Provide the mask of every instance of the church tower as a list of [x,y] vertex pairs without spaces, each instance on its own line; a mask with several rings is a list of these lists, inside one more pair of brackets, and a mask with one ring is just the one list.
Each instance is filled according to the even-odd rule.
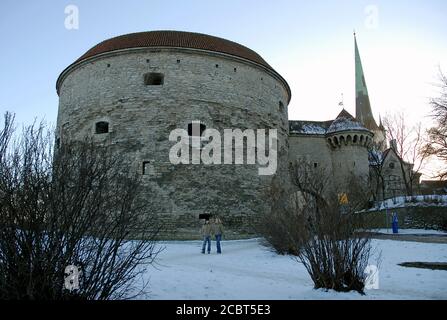
[[355,52],[355,81],[356,103],[356,119],[365,127],[374,133],[374,143],[382,150],[386,149],[386,139],[384,127],[382,125],[378,126],[374,118],[371,107],[366,83],[362,65],[359,52],[355,34],[354,32]]

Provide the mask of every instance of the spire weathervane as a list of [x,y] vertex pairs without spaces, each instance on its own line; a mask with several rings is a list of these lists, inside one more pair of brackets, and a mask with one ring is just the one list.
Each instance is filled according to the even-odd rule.
[[341,106],[345,107],[344,106],[344,97],[342,92],[341,94],[341,100],[338,105]]

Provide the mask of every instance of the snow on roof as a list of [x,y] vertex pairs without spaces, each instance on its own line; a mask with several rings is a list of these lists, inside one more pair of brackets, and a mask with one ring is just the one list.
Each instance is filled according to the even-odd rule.
[[327,133],[331,133],[340,131],[351,130],[360,130],[369,131],[359,123],[357,121],[353,121],[348,119],[336,119],[331,125],[327,131]]
[[327,129],[330,124],[333,121],[300,121],[292,120],[294,121],[289,121],[289,132],[295,134],[319,135],[323,135],[326,134]]
[[293,120],[289,121],[289,132],[292,134],[319,135],[323,135],[340,131],[353,130],[370,131],[366,128],[344,109],[340,113],[335,120],[323,121],[311,121]]
[[328,128],[327,133],[331,133],[341,131],[351,130],[355,130],[370,131],[366,128],[350,114],[344,109],[343,109],[337,117]]

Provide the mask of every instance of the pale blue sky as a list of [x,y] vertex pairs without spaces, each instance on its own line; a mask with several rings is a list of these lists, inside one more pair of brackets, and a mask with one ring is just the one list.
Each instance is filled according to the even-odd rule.
[[[347,110],[354,113],[354,52],[352,30],[356,29],[373,110],[376,116],[397,110],[406,110],[409,116],[419,119],[430,111],[426,100],[432,93],[438,65],[447,71],[447,2],[443,0],[421,1],[342,1],[280,1],[245,0],[197,1],[164,0],[92,1],[83,0],[63,1],[47,0],[31,1],[1,0],[0,5],[0,38],[2,43],[0,53],[0,113],[10,110],[16,113],[18,122],[30,123],[34,118],[45,117],[50,124],[56,121],[58,100],[54,84],[61,71],[95,44],[113,36],[133,32],[162,29],[192,31],[219,36],[242,44],[255,50],[287,80],[292,90],[292,99],[289,109],[289,119],[325,120],[335,117],[340,110],[338,103],[343,91]],[[66,16],[64,9],[71,3],[79,8],[79,30],[66,30],[64,23]],[[375,9],[377,13],[377,19],[371,14]]]

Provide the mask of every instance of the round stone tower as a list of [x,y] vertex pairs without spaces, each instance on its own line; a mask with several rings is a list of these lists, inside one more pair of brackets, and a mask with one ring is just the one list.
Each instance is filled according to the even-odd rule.
[[[252,232],[251,225],[257,214],[265,213],[269,206],[266,196],[273,176],[287,183],[288,143],[288,121],[287,106],[292,96],[287,82],[257,53],[241,45],[224,39],[202,34],[172,31],[154,31],[123,35],[99,43],[64,70],[58,78],[56,86],[59,97],[56,144],[88,137],[124,155],[129,166],[141,174],[145,192],[143,199],[151,212],[157,213],[164,223],[168,238],[192,238],[198,235],[199,214],[208,211],[221,217],[227,228],[227,236],[236,238]],[[265,129],[266,148],[275,128],[277,133],[276,141],[277,163],[274,174],[261,175],[259,169],[268,165],[259,162],[260,147],[256,146],[256,163],[249,162],[246,154],[248,143],[254,137],[259,142],[260,129]],[[210,140],[202,135],[208,133],[214,128],[222,136],[221,145],[212,151],[215,157],[218,148],[222,151],[221,162],[193,164],[193,149],[201,154]],[[234,154],[232,164],[224,163],[224,158],[228,153],[228,143],[224,141],[225,129],[240,130],[245,136],[243,148],[243,163],[236,163]],[[188,163],[173,163],[169,153],[177,143],[183,143],[189,151]],[[170,137],[175,129],[183,129],[192,147],[182,140]],[[231,151],[235,152],[242,147],[229,138]]]
[[334,180],[334,185],[342,190],[351,182],[350,178],[356,178],[357,182],[367,185],[369,171],[368,148],[372,142],[373,137],[373,133],[367,129],[349,113],[344,108],[342,111],[332,123],[329,127],[326,133],[326,138],[332,151],[332,164]]

